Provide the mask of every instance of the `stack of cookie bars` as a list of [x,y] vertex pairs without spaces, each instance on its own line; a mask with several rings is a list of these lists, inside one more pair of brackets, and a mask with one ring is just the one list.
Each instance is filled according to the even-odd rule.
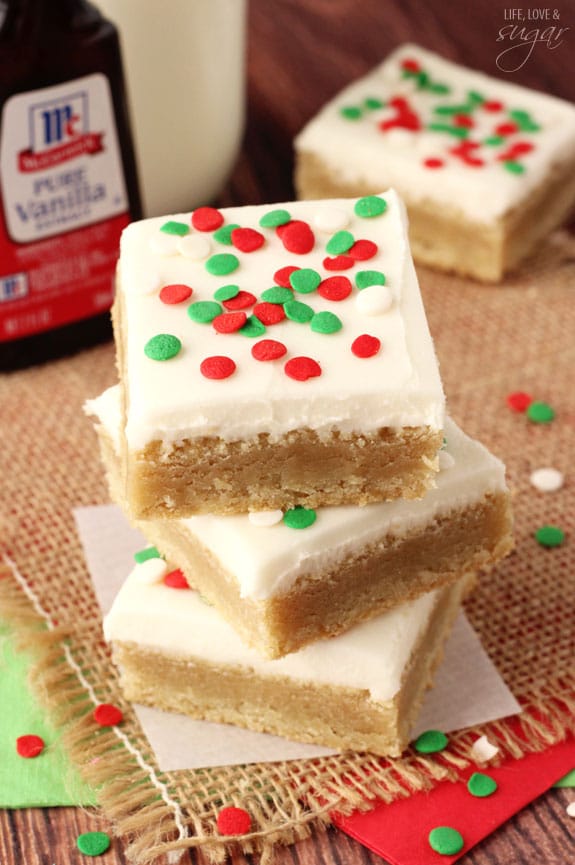
[[445,398],[408,243],[405,209],[395,191],[355,198],[224,209],[201,207],[193,212],[132,223],[123,234],[114,317],[120,383],[87,405],[94,416],[111,494],[148,539],[104,624],[127,697],[140,703],[342,749],[397,755],[404,749],[457,610],[479,572],[490,567],[511,549],[511,515],[503,465],[445,416]]

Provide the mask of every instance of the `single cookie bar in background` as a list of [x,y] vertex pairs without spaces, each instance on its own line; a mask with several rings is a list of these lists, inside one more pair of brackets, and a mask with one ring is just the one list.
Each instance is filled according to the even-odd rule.
[[318,642],[279,660],[266,660],[244,645],[232,628],[191,588],[173,588],[158,570],[151,581],[147,562],[134,568],[117,596],[104,624],[105,637],[111,644],[125,696],[129,700],[205,720],[226,723],[320,745],[398,756],[406,747],[426,689],[431,686],[434,672],[463,597],[473,583],[473,575],[467,575],[450,587],[432,592],[333,638]]
[[235,513],[301,504],[310,507],[422,496],[435,475],[444,419],[444,394],[408,244],[405,211],[395,192],[390,192],[357,199],[224,209],[200,208],[192,213],[131,223],[122,236],[114,319],[123,401],[123,461],[128,505],[136,517],[185,516],[200,512]]
[[[447,417],[445,450],[440,451],[436,486],[421,500],[398,500],[370,505],[288,509],[227,516],[199,515],[187,519],[149,520],[137,523],[150,542],[184,572],[190,583],[212,604],[245,642],[266,657],[279,657],[321,638],[342,632],[359,621],[370,618],[433,589],[454,583],[465,573],[488,569],[512,549],[512,520],[504,466],[479,443],[468,438]],[[88,404],[89,411],[98,419],[97,427],[112,498],[124,506],[117,453],[119,412],[117,386]]]
[[397,49],[374,71],[347,87],[314,116],[295,139],[296,160],[295,183],[299,198],[363,195],[393,186],[402,197],[408,209],[411,249],[416,262],[490,282],[498,282],[536,248],[543,238],[566,218],[575,203],[575,107],[566,101],[461,67],[415,45],[407,44]]

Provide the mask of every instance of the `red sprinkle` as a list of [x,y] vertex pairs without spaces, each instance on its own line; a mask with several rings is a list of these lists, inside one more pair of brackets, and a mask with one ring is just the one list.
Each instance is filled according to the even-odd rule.
[[249,813],[242,808],[229,806],[222,809],[219,813],[217,819],[217,826],[219,834],[228,836],[235,835],[242,835],[248,833],[251,828],[251,818]]
[[351,346],[352,353],[359,358],[368,358],[376,355],[379,351],[381,346],[381,342],[379,338],[368,334],[362,334],[354,340]]
[[93,718],[99,726],[104,727],[114,726],[120,724],[123,719],[123,714],[121,710],[112,704],[103,703],[97,706],[93,713]]
[[330,271],[347,270],[354,266],[354,259],[347,255],[342,254],[334,257],[326,257],[323,261],[323,266],[326,270]]
[[494,113],[503,110],[503,103],[499,101],[495,100],[489,100],[484,102],[483,102],[481,107],[485,110],[489,112],[493,112]]
[[454,119],[454,125],[461,128],[473,128],[475,124],[473,120],[469,115],[465,114],[456,114],[453,119]]
[[198,208],[192,213],[191,220],[192,225],[197,231],[209,232],[213,231],[220,227],[224,222],[224,218],[220,211],[212,207],[207,206]]
[[524,141],[520,141],[511,145],[503,152],[497,158],[502,161],[514,160],[519,156],[525,155],[533,150],[535,146],[530,142]]
[[415,73],[419,72],[421,68],[419,63],[416,59],[406,58],[401,63],[401,68],[406,71],[410,72]]
[[233,374],[236,369],[236,364],[232,359],[226,356],[212,356],[204,359],[200,365],[200,370],[203,376],[209,379],[219,380],[227,378]]
[[252,356],[257,360],[262,361],[274,360],[283,357],[287,352],[286,346],[281,342],[269,339],[264,339],[254,344],[251,351]]
[[356,241],[348,251],[348,255],[355,260],[363,261],[372,258],[377,254],[378,250],[377,244],[369,240],[361,239]]
[[183,284],[169,284],[162,287],[159,296],[161,301],[166,304],[178,304],[188,299],[193,294],[193,289],[187,285]]
[[228,310],[233,311],[245,309],[253,305],[257,300],[256,296],[249,292],[242,290],[240,290],[236,296],[222,302],[224,307]]
[[291,288],[290,278],[291,274],[302,268],[295,266],[288,265],[277,270],[274,275],[274,283],[281,287],[287,288]]
[[325,299],[333,301],[343,301],[352,293],[352,285],[349,279],[345,276],[332,276],[323,280],[318,287],[318,294]]
[[513,392],[506,397],[507,405],[514,411],[519,412],[525,412],[531,403],[533,402],[533,398],[525,392],[518,391],[520,392]]
[[311,252],[314,247],[315,239],[313,232],[308,223],[300,220],[293,220],[275,229],[280,238],[285,249],[289,252],[303,255]]
[[31,734],[21,736],[16,739],[16,748],[17,752],[21,757],[28,758],[33,758],[41,754],[45,746],[44,740],[39,736]]
[[231,238],[233,246],[240,251],[247,253],[257,250],[264,244],[265,240],[264,235],[255,229],[249,228],[237,228],[231,231]]
[[212,320],[212,324],[215,330],[219,333],[232,333],[237,331],[246,324],[247,318],[246,312],[241,311],[236,312],[224,313],[217,316]]
[[518,131],[519,127],[513,122],[505,122],[498,125],[495,129],[495,134],[503,136],[510,135]]
[[298,381],[304,381],[310,378],[320,376],[321,374],[321,367],[316,361],[309,357],[305,356],[298,356],[287,361],[284,367],[285,373],[291,378]]
[[428,168],[432,169],[436,169],[440,168],[444,166],[444,162],[442,159],[435,157],[430,157],[425,159],[423,164]]
[[186,578],[181,569],[175,569],[164,576],[163,581],[166,586],[176,589],[189,589],[190,587]]
[[260,320],[265,325],[273,325],[285,319],[285,313],[281,304],[277,304],[266,302],[260,302],[255,305],[253,311],[254,316]]

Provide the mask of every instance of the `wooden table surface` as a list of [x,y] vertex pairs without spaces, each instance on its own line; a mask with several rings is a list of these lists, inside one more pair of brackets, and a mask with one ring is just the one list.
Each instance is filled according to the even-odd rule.
[[[500,29],[511,22],[504,17],[512,5],[496,0],[474,0],[473,4],[452,0],[324,0],[249,0],[248,118],[243,147],[236,168],[221,197],[220,204],[250,204],[292,199],[293,137],[326,100],[354,78],[368,71],[395,46],[411,40],[457,61],[516,82],[544,90],[575,102],[575,77],[572,60],[575,49],[575,0],[557,0],[548,9],[559,16],[544,25],[570,27],[556,47],[547,41],[519,46],[519,28],[514,41],[497,42]],[[566,805],[575,798],[575,791],[553,789],[460,859],[461,865],[562,865],[575,862],[575,821],[566,815]],[[75,847],[78,833],[98,829],[111,831],[102,817],[78,809],[56,808],[0,812],[0,865],[78,865],[86,860]],[[306,865],[376,865],[384,860],[333,828],[289,848],[277,850],[276,865],[295,863]],[[498,70],[497,58],[502,49],[516,45],[511,55],[518,70],[504,73]],[[119,865],[126,861],[119,842],[114,841],[111,850],[99,860],[108,865]],[[205,862],[201,851],[184,855],[182,865]],[[232,861],[237,865],[253,860],[239,855]],[[538,25],[524,23],[524,36]],[[524,13],[536,4],[524,4]]]

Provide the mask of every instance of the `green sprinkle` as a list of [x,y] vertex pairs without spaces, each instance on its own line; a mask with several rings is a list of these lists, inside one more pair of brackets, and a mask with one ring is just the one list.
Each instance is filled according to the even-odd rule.
[[469,134],[469,129],[462,127],[452,126],[446,123],[436,123],[428,124],[428,129],[435,132],[444,132],[461,139],[467,138]]
[[311,320],[311,330],[318,333],[328,334],[337,332],[343,327],[342,323],[338,316],[329,311],[316,312]]
[[297,506],[284,513],[283,520],[284,524],[290,528],[297,529],[304,529],[310,526],[316,521],[317,515],[315,510],[306,508],[301,506]]
[[184,236],[190,233],[190,227],[184,223],[176,221],[168,221],[161,226],[160,231],[164,232],[164,233],[173,235]]
[[238,332],[244,336],[251,338],[259,337],[266,332],[266,328],[262,322],[255,316],[249,316],[246,321],[246,323],[242,326]]
[[285,224],[291,220],[291,215],[286,209],[277,209],[268,212],[262,216],[259,222],[259,226],[266,228],[274,228]]
[[182,346],[181,342],[176,336],[169,334],[157,334],[148,341],[143,349],[146,356],[153,360],[162,361],[168,360],[176,356],[180,351]]
[[263,291],[261,297],[266,302],[274,304],[283,304],[293,299],[293,292],[288,288],[278,286],[274,286]]
[[528,407],[526,413],[527,417],[533,422],[538,423],[550,423],[555,417],[555,411],[551,406],[544,402],[534,401]]
[[191,304],[187,310],[188,316],[195,322],[205,324],[209,323],[217,316],[221,314],[223,310],[220,304],[214,301],[198,301]]
[[362,109],[356,106],[345,106],[340,109],[340,113],[343,118],[350,120],[355,120],[359,119],[362,115]]
[[321,282],[321,277],[318,272],[310,268],[302,268],[290,274],[289,281],[294,291],[303,294],[311,293],[317,289]]
[[514,174],[521,174],[525,172],[525,166],[517,161],[511,160],[504,160],[503,164],[506,170]]
[[535,122],[527,111],[521,110],[513,110],[509,111],[510,118],[519,126],[522,131],[526,132],[533,131],[531,132],[539,131],[541,127]]
[[428,88],[430,92],[439,95],[446,95],[450,93],[452,89],[447,85],[442,83],[436,82],[438,83],[431,83]]
[[205,265],[208,272],[214,275],[226,275],[235,271],[239,266],[239,261],[237,257],[230,253],[220,253],[210,257],[206,262]]
[[233,284],[229,284],[219,287],[214,293],[214,299],[217,301],[222,302],[236,297],[240,290],[238,285]]
[[375,110],[383,108],[385,104],[382,100],[376,97],[367,97],[364,101],[364,107],[368,110]]
[[349,230],[340,230],[331,237],[326,246],[326,251],[331,255],[337,255],[346,253],[351,248],[355,242],[355,239]]
[[560,546],[563,542],[565,538],[565,533],[560,527],[553,525],[546,525],[537,529],[534,536],[538,543],[543,546],[549,548]]
[[483,144],[489,146],[498,146],[504,142],[504,136],[494,135],[484,139]]
[[449,116],[459,114],[466,114],[470,112],[471,108],[468,104],[460,104],[458,105],[444,105],[438,106],[433,110],[438,114],[444,116],[448,115]]
[[430,81],[429,74],[422,70],[413,74],[416,79],[417,79],[418,87],[425,89],[429,86]]
[[490,796],[497,790],[498,786],[494,778],[484,773],[475,772],[469,777],[467,784],[467,788],[470,794],[479,798],[484,798]]
[[470,90],[472,91],[468,91],[468,101],[475,105],[480,105],[485,102],[485,98],[482,94],[477,91]]
[[108,850],[110,846],[110,838],[105,832],[87,832],[77,836],[77,846],[81,853],[88,856],[96,856],[100,855]]
[[430,831],[428,838],[431,848],[436,852],[442,855],[455,855],[463,849],[464,843],[462,835],[457,830],[447,826],[437,827]]
[[387,210],[387,203],[385,199],[374,195],[370,195],[358,199],[354,206],[354,211],[357,216],[361,218],[373,218],[381,215]]
[[361,290],[372,285],[385,285],[386,281],[385,273],[377,270],[361,270],[363,271],[358,271],[355,277],[355,283],[357,288]]
[[232,240],[231,235],[234,229],[241,227],[239,224],[230,224],[228,225],[224,225],[219,228],[213,232],[212,237],[218,242],[224,245],[232,245]]
[[290,300],[284,304],[284,311],[287,318],[295,322],[302,323],[310,322],[315,314],[313,308],[306,304],[295,300]]
[[442,731],[431,729],[422,733],[415,741],[413,746],[418,753],[429,754],[436,753],[444,750],[448,743],[447,737]]
[[161,558],[160,554],[155,546],[151,546],[136,552],[134,555],[135,562],[139,564],[153,558]]

